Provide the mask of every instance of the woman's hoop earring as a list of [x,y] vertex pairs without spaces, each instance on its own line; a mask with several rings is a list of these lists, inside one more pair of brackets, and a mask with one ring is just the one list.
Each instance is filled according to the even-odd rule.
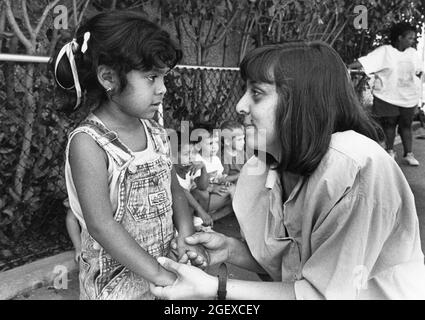
[[106,91],[108,93],[112,91],[112,88],[107,88]]

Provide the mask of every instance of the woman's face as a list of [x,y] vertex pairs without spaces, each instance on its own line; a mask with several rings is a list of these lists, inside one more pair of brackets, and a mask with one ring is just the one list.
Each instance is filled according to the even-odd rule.
[[275,84],[264,83],[260,83],[249,80],[248,79],[246,91],[238,103],[236,107],[237,112],[245,116],[244,123],[246,130],[246,144],[249,148],[269,153],[275,156],[278,155],[279,149],[278,147],[275,126],[275,118],[278,99],[278,95]]

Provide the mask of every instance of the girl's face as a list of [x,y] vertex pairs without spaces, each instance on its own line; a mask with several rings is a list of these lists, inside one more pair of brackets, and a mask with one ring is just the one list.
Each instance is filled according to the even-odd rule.
[[166,92],[166,88],[164,84],[164,78],[169,70],[167,67],[163,69],[157,69],[147,72],[136,70],[132,70],[126,75],[127,79],[127,85],[121,94],[113,97],[114,101],[117,102],[122,112],[134,117],[148,119],[152,118],[158,110]]
[[247,90],[238,103],[236,107],[237,112],[245,116],[244,123],[246,130],[246,143],[249,148],[269,153],[275,156],[279,154],[279,149],[277,143],[278,140],[276,136],[275,123],[275,117],[278,100],[278,96],[275,84],[264,83],[260,83],[249,80],[247,82]]
[[411,31],[404,36],[399,36],[399,45],[400,49],[404,50],[411,47],[415,44],[416,39],[416,35],[415,32]]

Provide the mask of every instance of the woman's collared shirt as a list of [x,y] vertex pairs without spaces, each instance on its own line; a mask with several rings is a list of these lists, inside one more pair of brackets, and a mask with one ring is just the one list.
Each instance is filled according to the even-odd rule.
[[316,170],[310,177],[300,179],[286,201],[282,201],[282,189],[277,172],[269,169],[262,160],[254,157],[250,159],[243,169],[237,185],[233,206],[241,228],[253,256],[275,281],[295,281],[296,299],[425,299],[425,275],[424,258],[421,249],[418,220],[412,192],[400,168],[377,143],[353,131],[348,131],[333,134],[329,149]]

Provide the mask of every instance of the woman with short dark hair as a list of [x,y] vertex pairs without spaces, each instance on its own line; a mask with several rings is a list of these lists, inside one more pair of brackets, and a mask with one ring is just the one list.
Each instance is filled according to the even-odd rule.
[[[185,239],[189,244],[202,244],[208,252],[210,264],[227,262],[258,273],[267,273],[273,281],[269,282],[244,281],[231,279],[226,284],[224,275],[219,279],[191,266],[176,263],[166,258],[158,258],[161,265],[177,274],[177,281],[170,287],[151,286],[152,293],[162,298],[173,299],[199,298],[258,299],[425,299],[425,267],[413,194],[400,168],[377,142],[377,129],[373,121],[360,106],[343,61],[331,47],[320,42],[273,45],[255,49],[246,56],[241,65],[241,74],[248,88],[235,109],[245,117],[246,145],[257,152],[243,168],[237,185],[233,203],[234,210],[246,242],[213,232],[198,233]],[[196,253],[187,252],[187,258],[196,263]]]

